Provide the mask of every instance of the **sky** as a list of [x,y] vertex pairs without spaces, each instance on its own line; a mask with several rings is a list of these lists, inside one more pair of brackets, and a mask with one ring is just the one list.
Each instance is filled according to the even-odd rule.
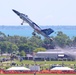
[[[22,21],[12,10],[13,9],[17,10],[18,11],[27,15],[28,15],[29,18],[33,21],[39,25],[44,25],[42,26],[49,25],[47,26],[51,25],[49,26],[56,25],[76,25],[76,0],[0,0],[0,25],[20,25]],[[23,25],[27,25],[26,23]]]

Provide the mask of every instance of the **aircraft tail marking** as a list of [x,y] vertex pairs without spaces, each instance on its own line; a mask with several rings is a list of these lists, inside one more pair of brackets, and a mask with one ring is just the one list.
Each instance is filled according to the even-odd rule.
[[55,31],[50,28],[49,29],[45,29],[41,30],[43,32],[47,35],[49,35]]

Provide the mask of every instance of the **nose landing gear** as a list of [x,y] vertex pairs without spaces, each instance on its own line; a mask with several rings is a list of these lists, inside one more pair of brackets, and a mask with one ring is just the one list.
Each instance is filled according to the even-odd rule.
[[34,32],[31,34],[35,36],[37,34]]

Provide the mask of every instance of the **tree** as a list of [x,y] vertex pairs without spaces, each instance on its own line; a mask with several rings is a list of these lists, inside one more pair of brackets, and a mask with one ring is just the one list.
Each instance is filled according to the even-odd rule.
[[47,50],[44,48],[36,48],[34,51],[34,52],[45,51]]
[[12,44],[12,49],[11,47],[12,51],[17,51],[18,49],[17,45],[16,44]]
[[73,37],[72,44],[74,46],[76,46],[76,37]]
[[41,37],[36,35],[37,36],[33,36],[29,39],[33,46],[33,47],[37,48],[38,47],[42,47],[42,43],[43,43],[41,39]]
[[28,44],[21,44],[20,43],[19,48],[20,53],[22,50],[27,53],[29,52],[29,48]]
[[6,37],[6,35],[0,31],[0,37],[3,36],[1,37]]
[[6,41],[6,35],[0,31],[0,41]]
[[1,53],[3,53],[7,51],[7,44],[3,42],[0,42],[0,45]]
[[21,36],[20,38],[20,42],[23,43],[27,43],[28,39],[29,38]]
[[17,51],[18,49],[17,45],[7,41],[3,41],[5,42],[0,42],[0,46],[2,53],[8,52],[12,53],[13,51]]
[[27,43],[29,48],[29,53],[32,53],[35,48],[35,46],[32,42],[28,41]]
[[27,54],[22,50],[20,53],[21,56],[25,56]]
[[70,40],[70,39],[67,35],[60,31],[59,31],[56,37],[55,36],[56,45],[59,45],[60,47],[64,47],[69,44]]

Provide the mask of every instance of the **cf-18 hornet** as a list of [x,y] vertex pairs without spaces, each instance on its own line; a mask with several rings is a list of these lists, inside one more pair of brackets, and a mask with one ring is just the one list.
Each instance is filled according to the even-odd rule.
[[28,16],[13,9],[12,9],[14,13],[15,13],[23,20],[21,24],[22,26],[24,22],[28,23],[34,30],[34,32],[32,33],[35,37],[36,33],[37,33],[42,35],[47,38],[51,40],[53,40],[52,37],[51,39],[49,35],[54,32],[54,30],[50,28],[46,29],[42,29],[34,22],[30,19],[29,18]]

